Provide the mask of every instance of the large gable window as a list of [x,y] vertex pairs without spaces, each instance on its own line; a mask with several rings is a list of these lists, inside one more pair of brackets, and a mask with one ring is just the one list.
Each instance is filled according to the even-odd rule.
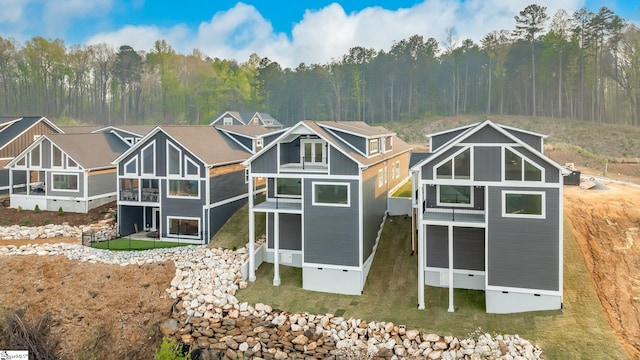
[[467,180],[471,178],[471,152],[470,148],[468,148],[436,167],[436,177],[439,179],[454,179]]
[[62,168],[64,164],[63,159],[63,154],[61,150],[56,146],[52,144],[52,167]]
[[30,166],[33,167],[40,167],[41,165],[41,146],[39,143],[38,145],[34,147],[31,151],[30,156],[30,161],[31,159]]
[[142,173],[146,174],[155,175],[155,143],[151,143],[145,147],[142,151]]
[[181,151],[171,143],[167,143],[167,154],[168,152],[167,161],[167,171],[169,175],[180,175],[181,163]]
[[348,207],[350,203],[350,187],[348,183],[329,183],[313,182],[312,194],[313,200],[312,204],[320,206],[343,206]]
[[438,206],[445,206],[468,207],[473,207],[473,187],[469,186],[461,186],[443,185],[438,186],[437,203]]
[[505,148],[504,157],[504,179],[508,181],[542,181],[542,169],[513,151],[509,149]]
[[503,217],[535,218],[545,218],[545,192],[525,191],[502,191],[503,212],[502,213]]
[[124,164],[124,174],[129,175],[137,175],[137,157],[133,157],[133,158]]

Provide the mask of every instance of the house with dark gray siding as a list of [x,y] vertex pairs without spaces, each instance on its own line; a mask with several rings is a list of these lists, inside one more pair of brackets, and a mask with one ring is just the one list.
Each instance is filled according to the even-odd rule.
[[[266,181],[264,197],[249,197],[249,218],[250,250],[255,248],[255,215],[260,214],[266,216],[266,248],[264,260],[274,264],[273,285],[280,285],[280,264],[302,268],[303,289],[344,294],[361,294],[374,257],[383,224],[387,214],[389,194],[408,180],[408,166],[410,147],[392,132],[378,126],[372,126],[360,121],[300,121],[245,162],[249,169],[249,193],[254,194],[256,181]],[[255,281],[255,271],[260,262],[251,250],[249,264],[249,280]]]
[[[41,116],[30,116],[26,117],[0,117],[0,194],[9,194],[9,171],[5,166],[18,154],[33,142],[39,135],[63,133],[63,130],[46,118]],[[24,183],[13,182],[13,186],[18,187],[25,187]]]
[[247,202],[247,183],[245,167],[241,163],[253,154],[249,149],[213,126],[158,126],[142,138],[113,162],[118,168],[117,190],[118,194],[119,232],[123,236],[142,231],[155,232],[161,240],[187,242],[197,244],[205,244],[239,208]]
[[[128,144],[114,134],[102,133],[100,134],[49,134],[40,136],[6,165],[9,175],[11,208],[33,209],[37,206],[42,210],[85,213],[96,207],[116,200],[116,168],[111,162],[129,148]],[[25,186],[14,186],[14,184],[25,184]]]
[[425,309],[425,286],[447,287],[449,291],[449,311],[454,312],[453,288],[485,290],[486,311],[490,313],[505,313],[561,309],[563,296],[563,218],[562,207],[563,177],[568,171],[544,155],[543,135],[486,121],[429,135],[431,152],[418,155],[411,168],[413,179],[415,223],[417,227],[418,257],[418,308]]

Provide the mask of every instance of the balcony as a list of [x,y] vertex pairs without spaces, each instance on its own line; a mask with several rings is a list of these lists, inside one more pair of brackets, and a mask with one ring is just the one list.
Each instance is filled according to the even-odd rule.
[[255,204],[253,208],[255,211],[264,212],[273,212],[277,211],[284,212],[297,213],[301,213],[302,209],[302,203],[301,199],[294,199],[288,198],[284,199],[279,197],[271,197],[260,203]]
[[305,161],[305,157],[301,157],[299,162],[295,162],[280,164],[280,171],[285,172],[309,172],[326,173],[328,170],[328,165],[325,158],[319,161]]
[[422,220],[430,222],[455,222],[476,223],[480,224],[485,222],[485,210],[478,210],[454,208],[443,208],[439,207],[437,208],[426,208],[422,216]]

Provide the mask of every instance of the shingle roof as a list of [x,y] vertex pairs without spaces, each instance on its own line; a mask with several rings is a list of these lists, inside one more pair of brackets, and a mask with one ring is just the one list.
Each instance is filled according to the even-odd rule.
[[68,155],[81,166],[86,169],[93,169],[114,166],[110,163],[129,148],[121,139],[119,139],[116,135],[108,133],[90,133],[88,134],[50,134],[45,136],[53,143]]
[[317,123],[322,126],[343,130],[343,131],[355,133],[367,137],[375,137],[383,135],[393,135],[395,133],[381,126],[371,126],[366,123],[362,121],[317,121]]
[[274,132],[274,130],[267,128],[263,126],[255,125],[226,125],[228,126],[220,125],[215,125],[214,127],[222,130],[243,135],[247,137],[258,137],[262,135]]
[[222,135],[218,130],[211,126],[205,125],[174,126],[168,125],[159,128],[203,161],[208,165],[221,165],[229,163],[240,162],[249,158],[251,154],[235,142],[227,137]]
[[103,128],[99,126],[62,126],[61,128],[64,133],[67,134],[75,134],[90,133],[94,131]]

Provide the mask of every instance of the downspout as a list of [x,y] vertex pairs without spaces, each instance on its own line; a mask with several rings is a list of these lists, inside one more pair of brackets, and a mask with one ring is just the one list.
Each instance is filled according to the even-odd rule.
[[448,271],[449,283],[449,303],[448,312],[454,312],[454,296],[453,289],[454,291],[453,282],[453,226],[449,224],[448,229],[448,259],[449,267]]
[[248,191],[249,195],[248,197],[249,237],[249,273],[248,278],[250,282],[255,282],[256,278],[255,271],[255,224],[254,201],[254,196],[253,187],[254,179],[251,172],[251,167],[249,163],[248,187]]

